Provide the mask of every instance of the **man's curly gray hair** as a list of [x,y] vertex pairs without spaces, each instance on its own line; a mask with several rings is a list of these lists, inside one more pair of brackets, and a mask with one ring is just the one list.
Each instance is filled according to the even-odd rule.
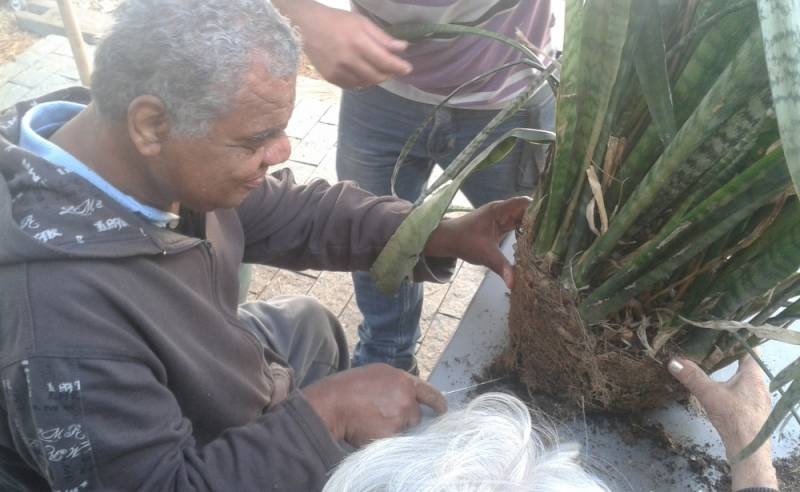
[[171,119],[172,131],[181,136],[201,136],[207,133],[213,120],[225,114],[254,62],[262,63],[273,77],[282,78],[296,74],[300,49],[299,37],[290,25],[267,0],[128,0],[117,11],[115,25],[97,49],[92,84],[92,94],[101,114],[114,120],[125,120],[130,102],[140,95],[154,95],[163,102]]

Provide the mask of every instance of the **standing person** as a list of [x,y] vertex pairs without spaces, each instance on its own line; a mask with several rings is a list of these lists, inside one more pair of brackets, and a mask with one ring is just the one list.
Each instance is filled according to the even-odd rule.
[[[337,319],[312,297],[288,296],[238,305],[237,273],[243,260],[282,268],[350,271],[369,267],[412,205],[394,197],[376,197],[348,182],[296,184],[288,171],[266,176],[268,169],[288,159],[291,148],[284,131],[293,110],[299,46],[293,29],[267,1],[253,0],[129,0],[120,7],[115,25],[97,49],[91,91],[75,87],[16,105],[0,117],[0,490],[320,491],[332,467],[344,456],[340,441],[356,447],[419,423],[422,404],[444,413],[447,401],[433,386],[403,371],[379,363],[350,370],[344,333]],[[468,215],[442,222],[429,240],[415,273],[418,280],[448,277],[457,257],[487,265],[506,276],[512,269],[497,246],[503,234],[517,227],[530,200],[518,198],[490,204]]]
[[[393,38],[380,28],[400,23],[454,23],[478,27],[514,38],[517,28],[539,47],[547,46],[551,14],[549,0],[352,0],[353,13],[331,8],[311,0],[275,0],[275,4],[297,25],[305,39],[305,52],[324,78],[345,89],[342,96],[337,157],[338,178],[356,181],[361,187],[377,195],[391,195],[390,182],[394,164],[407,139],[436,106],[455,88],[483,73],[520,58],[519,52],[495,41],[471,35],[409,44]],[[526,88],[536,73],[526,66],[517,66],[471,84],[451,100],[419,138],[394,186],[399,197],[414,201],[420,194],[436,163],[444,169],[502,108]],[[405,283],[395,297],[382,295],[366,272],[353,273],[357,303],[364,317],[352,362],[355,366],[381,361],[411,372],[417,372],[414,350],[420,335],[419,324],[423,301],[423,287],[417,283]],[[535,184],[535,161],[543,159],[543,154],[529,155],[520,144],[503,162],[468,179],[462,189],[474,207],[517,194],[530,194]],[[519,126],[554,127],[554,99],[546,86],[535,98],[530,107],[502,125],[495,136]]]

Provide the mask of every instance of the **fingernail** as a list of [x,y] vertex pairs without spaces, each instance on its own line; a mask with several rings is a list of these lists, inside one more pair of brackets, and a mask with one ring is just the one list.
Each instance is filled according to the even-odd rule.
[[668,367],[669,372],[673,373],[671,374],[676,374],[682,371],[684,367],[681,363],[674,359],[669,362]]

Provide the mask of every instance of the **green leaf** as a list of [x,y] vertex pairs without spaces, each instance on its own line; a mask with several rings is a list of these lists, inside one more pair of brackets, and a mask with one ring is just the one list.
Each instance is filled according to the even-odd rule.
[[576,284],[579,288],[588,284],[590,277],[635,222],[641,213],[660,199],[660,191],[666,184],[670,176],[680,169],[688,157],[704,142],[707,135],[714,131],[739,109],[740,104],[749,99],[753,92],[759,90],[767,83],[766,75],[758,66],[763,48],[759,33],[754,32],[699,105],[658,160],[653,166],[611,223],[609,230],[595,241],[578,262],[575,274]]
[[535,143],[548,143],[553,141],[555,137],[551,132],[521,128],[509,131],[479,154],[448,184],[438,189],[408,215],[392,236],[372,266],[370,272],[379,289],[387,295],[395,293],[404,280],[411,278],[413,270],[419,259],[432,232],[436,229],[461,185],[470,175],[479,170],[487,168],[503,160],[512,150],[519,139]]
[[796,380],[800,380],[800,357],[782,370],[774,377],[770,383],[770,391],[776,391],[791,381]]
[[759,11],[768,71],[785,155],[796,192],[800,195],[800,129],[800,3],[796,0],[758,0]]
[[774,340],[789,344],[800,345],[800,332],[795,331],[767,324],[759,325],[753,325],[748,323],[730,320],[725,320],[701,322],[695,321],[680,317],[681,320],[693,326],[712,330],[734,332],[744,329],[761,338]]
[[633,3],[632,14],[632,19],[635,24],[637,42],[633,51],[634,61],[642,92],[647,102],[648,108],[664,145],[668,145],[677,131],[673,106],[672,95],[666,61],[665,44],[662,31],[662,23],[658,0],[641,0]]
[[783,396],[782,396],[773,409],[767,420],[750,444],[748,444],[732,461],[733,465],[745,459],[762,446],[770,437],[780,424],[791,412],[794,407],[800,400],[800,380],[795,380]]

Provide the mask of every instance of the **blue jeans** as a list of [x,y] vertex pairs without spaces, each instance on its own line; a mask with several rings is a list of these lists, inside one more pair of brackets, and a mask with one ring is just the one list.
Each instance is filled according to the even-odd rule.
[[[408,138],[430,113],[434,106],[414,102],[390,93],[379,86],[360,91],[343,91],[338,133],[337,170],[339,180],[352,180],[375,195],[389,195],[391,176],[396,159]],[[416,344],[420,337],[419,323],[423,300],[422,284],[406,282],[394,297],[385,296],[378,290],[367,272],[355,272],[353,278],[357,304],[364,318],[359,328],[359,340],[353,355],[352,365],[357,366],[380,361],[408,370],[413,363]],[[447,108],[439,111],[433,123],[422,133],[399,175],[394,187],[399,197],[412,201],[420,195],[435,164],[445,168],[498,112]],[[535,184],[535,160],[543,158],[543,151],[518,144],[512,153],[496,166],[476,174],[466,181],[462,190],[473,206],[478,207],[488,202],[522,194],[530,195]],[[551,95],[529,110],[521,112],[498,129],[495,137],[513,128],[534,125],[539,128],[552,128],[554,104]]]

